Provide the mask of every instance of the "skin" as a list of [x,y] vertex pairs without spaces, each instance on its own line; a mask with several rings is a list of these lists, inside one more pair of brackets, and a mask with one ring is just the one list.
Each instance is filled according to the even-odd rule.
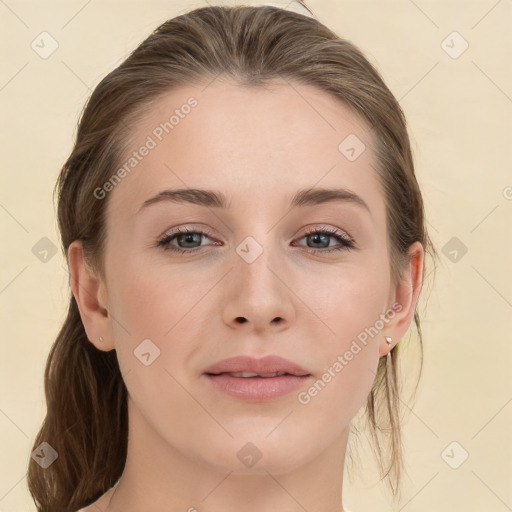
[[[342,103],[315,87],[278,81],[264,88],[245,88],[219,78],[208,86],[189,86],[171,91],[152,105],[133,132],[133,150],[138,149],[157,126],[193,95],[199,103],[103,200],[108,200],[105,278],[85,264],[80,241],[73,242],[68,251],[71,284],[88,337],[99,350],[115,350],[129,394],[129,445],[125,469],[118,486],[85,511],[191,511],[342,511],[343,467],[350,423],[370,392],[379,360],[404,336],[412,320],[422,281],[423,249],[419,241],[410,247],[410,259],[397,286],[392,282],[388,253],[384,196],[375,173],[372,136],[364,122]],[[371,325],[396,302],[402,307],[394,316],[308,404],[299,403],[296,392],[266,403],[248,403],[223,394],[204,381],[203,368],[230,356],[279,354],[306,368],[314,377],[302,388],[307,390],[350,346],[359,333]],[[144,201],[164,189],[200,188],[220,190],[232,203],[228,210],[163,201],[138,211]],[[370,212],[351,202],[332,202],[289,210],[288,203],[297,190],[310,187],[347,188],[365,200]],[[173,247],[202,247],[190,255],[174,253],[155,244],[174,227],[208,229],[213,234],[193,242],[174,238]],[[322,243],[304,235],[308,227],[336,229],[353,237],[358,248],[321,253],[341,243],[331,236]],[[351,132],[366,144],[366,150],[351,162],[337,148]],[[250,235],[264,248],[262,254],[249,264],[234,250]],[[160,356],[146,367],[133,352],[147,337],[160,349]],[[253,442],[263,457],[251,468],[242,464],[236,454],[247,442]],[[390,346],[384,336],[394,339]]]

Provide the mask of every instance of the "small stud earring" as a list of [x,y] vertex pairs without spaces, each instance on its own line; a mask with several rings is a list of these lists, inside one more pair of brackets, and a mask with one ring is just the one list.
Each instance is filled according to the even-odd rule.
[[102,337],[100,335],[99,340],[99,342],[103,342],[104,341]]
[[385,337],[385,338],[388,344],[391,344],[392,342],[392,338],[388,336]]

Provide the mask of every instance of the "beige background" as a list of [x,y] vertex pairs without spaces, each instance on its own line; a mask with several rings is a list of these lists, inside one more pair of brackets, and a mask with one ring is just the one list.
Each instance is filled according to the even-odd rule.
[[[425,347],[425,368],[418,397],[404,427],[408,474],[401,510],[405,512],[460,511],[504,511],[512,509],[512,392],[511,365],[512,289],[511,268],[512,196],[512,65],[512,4],[510,0],[452,1],[376,1],[308,0],[317,17],[340,35],[354,41],[375,64],[400,102],[408,118],[420,182],[424,194],[431,233],[441,255],[435,286],[423,299]],[[44,416],[43,372],[46,357],[64,318],[69,288],[60,250],[51,193],[58,171],[70,151],[79,113],[94,86],[161,22],[183,11],[206,3],[178,1],[40,1],[0,0],[0,106],[1,173],[0,208],[2,259],[0,274],[0,302],[2,327],[0,421],[2,448],[0,462],[0,511],[35,511],[24,480],[33,440]],[[354,512],[376,512],[392,510],[370,467],[366,481],[345,484],[344,504]],[[58,49],[45,60],[31,48],[31,43],[45,30],[58,42]],[[58,247],[57,253],[43,263],[31,250],[45,236]],[[454,259],[452,236],[468,249]],[[464,449],[470,456],[456,470],[449,466],[460,462]],[[456,30],[470,46],[456,59],[465,42],[451,33]],[[459,443],[443,457],[441,453],[453,441]]]

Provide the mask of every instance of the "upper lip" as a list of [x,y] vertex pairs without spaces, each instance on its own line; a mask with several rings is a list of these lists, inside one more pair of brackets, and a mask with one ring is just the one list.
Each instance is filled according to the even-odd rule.
[[256,358],[249,356],[242,355],[219,361],[205,369],[203,373],[214,374],[244,372],[248,372],[260,374],[266,374],[278,372],[282,372],[298,376],[310,375],[310,373],[295,363],[277,355],[270,355],[260,358]]

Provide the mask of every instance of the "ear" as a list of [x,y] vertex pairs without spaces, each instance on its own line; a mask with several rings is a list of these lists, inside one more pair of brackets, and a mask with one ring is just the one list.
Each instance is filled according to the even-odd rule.
[[[387,355],[391,350],[402,338],[408,330],[413,319],[416,306],[421,289],[423,280],[423,272],[424,250],[422,245],[419,241],[415,241],[410,247],[408,251],[408,257],[402,271],[400,281],[391,291],[390,297],[391,303],[389,310],[395,313],[389,321],[383,330],[382,340],[379,347],[379,353],[381,357]],[[385,340],[385,336],[392,337],[392,342],[390,344]]]
[[111,334],[106,286],[102,279],[90,266],[85,258],[83,246],[81,241],[75,240],[70,245],[67,252],[67,258],[70,275],[70,284],[72,292],[77,303],[85,330],[89,339],[99,350],[108,351],[115,348]]

